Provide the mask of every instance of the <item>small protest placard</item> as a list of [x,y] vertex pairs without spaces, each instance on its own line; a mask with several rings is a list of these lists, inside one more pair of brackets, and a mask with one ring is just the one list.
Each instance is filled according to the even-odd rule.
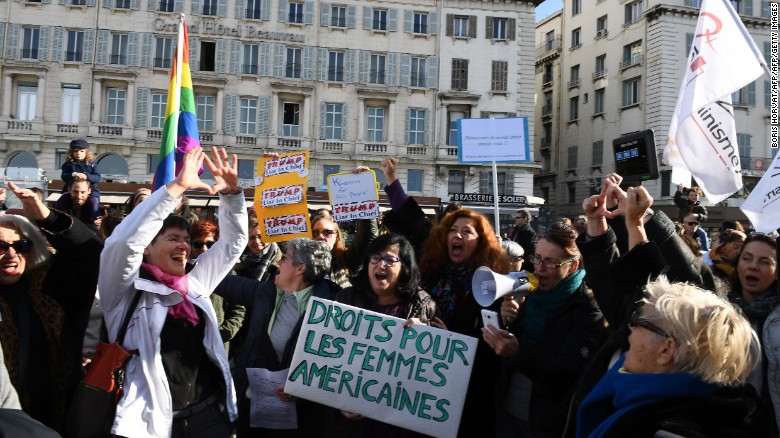
[[458,132],[458,159],[460,163],[519,162],[529,162],[530,160],[527,117],[518,118],[476,119],[460,119],[457,124]]
[[262,158],[258,159],[254,204],[261,227],[262,239],[265,243],[284,241],[297,237],[310,237],[310,227],[306,194],[308,170],[308,152],[297,152],[281,155],[277,158]]
[[420,324],[404,328],[404,320],[340,303],[312,297],[309,302],[285,386],[286,393],[401,427],[437,437],[455,437],[457,434],[478,339]]
[[327,181],[328,191],[334,218],[337,221],[379,218],[378,186],[375,173],[369,169],[358,173],[339,173],[328,176]]

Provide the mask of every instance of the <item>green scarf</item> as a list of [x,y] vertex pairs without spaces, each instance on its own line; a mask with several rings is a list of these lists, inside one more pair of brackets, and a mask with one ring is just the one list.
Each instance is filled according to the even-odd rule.
[[585,269],[579,269],[565,278],[556,286],[551,291],[545,292],[536,291],[528,296],[524,304],[525,308],[525,314],[522,323],[523,332],[528,335],[531,345],[537,346],[543,338],[548,319],[552,315],[562,308],[565,303],[580,287],[585,276]]

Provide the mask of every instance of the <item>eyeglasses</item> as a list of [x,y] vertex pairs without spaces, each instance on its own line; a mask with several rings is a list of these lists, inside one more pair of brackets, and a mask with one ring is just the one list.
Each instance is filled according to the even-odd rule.
[[699,222],[686,222],[686,224],[690,226],[694,226],[699,225]]
[[562,262],[554,259],[544,259],[537,254],[530,255],[529,261],[535,265],[541,265],[550,270],[557,269],[561,267],[566,264],[572,263],[578,260],[576,257]]
[[665,338],[675,339],[670,335],[662,328],[646,319],[641,318],[642,311],[642,307],[638,307],[631,315],[629,322],[629,327],[641,327],[652,332],[657,334]]
[[195,248],[201,248],[205,245],[207,249],[212,247],[216,242],[214,241],[202,241],[198,240],[192,242],[192,247]]
[[250,241],[255,240],[262,240],[262,237],[259,235],[249,235],[248,238]]
[[9,248],[14,248],[15,252],[21,254],[25,254],[32,250],[33,246],[31,241],[27,239],[22,239],[11,243],[3,241],[0,241],[0,256],[8,253]]
[[336,232],[335,230],[329,230],[325,229],[327,230],[312,230],[312,235],[314,239],[321,237],[329,238],[333,236]]
[[517,256],[515,257],[511,257],[512,261],[517,262],[522,261],[524,260],[524,256]]
[[397,257],[389,255],[383,256],[379,254],[373,254],[369,256],[369,263],[376,265],[383,261],[388,267],[392,267],[402,260]]

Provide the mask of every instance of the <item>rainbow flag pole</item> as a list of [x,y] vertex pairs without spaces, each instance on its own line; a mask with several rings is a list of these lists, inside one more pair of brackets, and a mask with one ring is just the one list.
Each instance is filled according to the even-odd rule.
[[176,175],[180,170],[183,156],[190,150],[200,145],[198,132],[195,102],[189,62],[189,42],[184,14],[180,14],[180,18],[176,51],[176,57],[171,71],[166,108],[166,114],[163,127],[159,158],[153,181],[153,189],[156,190],[174,179]]

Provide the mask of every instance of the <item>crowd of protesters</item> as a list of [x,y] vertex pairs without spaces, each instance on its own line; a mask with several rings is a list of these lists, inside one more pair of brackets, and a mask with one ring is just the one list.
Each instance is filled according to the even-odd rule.
[[[739,224],[726,224],[711,243],[699,225],[708,218],[698,188],[677,190],[678,221],[652,209],[653,200],[643,187],[623,187],[619,174],[606,176],[600,193],[583,200],[581,216],[555,221],[537,235],[528,209],[517,210],[515,226],[503,241],[481,213],[453,204],[430,221],[396,176],[397,158],[382,160],[390,209],[377,219],[359,221],[350,240],[327,210],[311,215],[312,238],[297,238],[281,243],[264,242],[259,220],[264,211],[249,213],[238,180],[236,157],[214,148],[209,155],[198,148],[186,154],[178,177],[155,192],[143,188],[134,194],[124,217],[110,216],[95,224],[93,216],[79,213],[96,189],[74,169],[68,204],[51,209],[33,191],[8,183],[8,195],[18,197],[23,208],[0,215],[0,428],[27,421],[43,436],[62,434],[67,408],[97,340],[115,341],[125,313],[132,314],[122,346],[136,352],[126,364],[125,386],[110,433],[123,437],[412,437],[416,432],[289,395],[282,384],[275,389],[279,401],[296,405],[297,429],[263,429],[250,421],[253,390],[247,369],[285,370],[290,366],[307,304],[312,297],[327,299],[478,339],[458,435],[465,437],[777,436],[780,417],[780,318],[775,237],[745,232]],[[522,271],[533,276],[537,288],[527,296],[508,294],[488,307],[500,314],[499,327],[482,325],[481,310],[472,290],[472,276],[482,265],[499,274]],[[221,197],[217,222],[199,221],[189,212],[183,194],[195,189]],[[211,185],[199,180],[198,171],[205,164],[215,179]],[[77,159],[89,162],[88,154],[80,150]]]

